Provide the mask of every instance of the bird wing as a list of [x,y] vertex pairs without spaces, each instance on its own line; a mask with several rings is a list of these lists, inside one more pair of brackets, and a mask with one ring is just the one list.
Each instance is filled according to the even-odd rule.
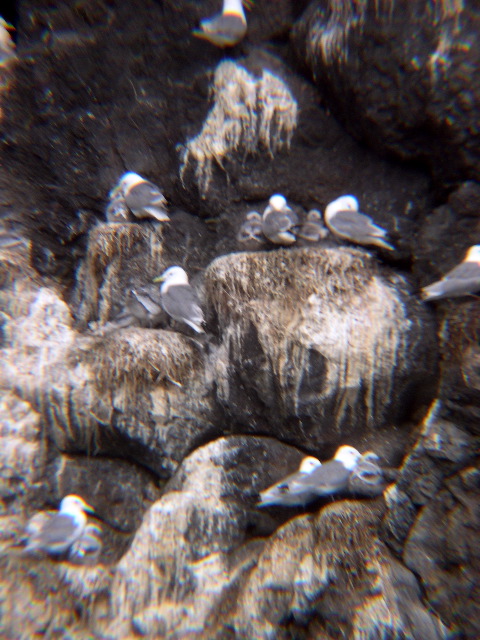
[[258,506],[266,506],[272,504],[290,506],[306,504],[315,494],[310,487],[299,485],[296,481],[298,478],[307,474],[300,472],[295,472],[269,487],[260,493],[260,501]]
[[166,201],[163,195],[157,187],[152,183],[145,181],[136,185],[126,194],[125,199],[127,205],[133,212],[142,210],[146,208],[154,206],[159,207],[163,207],[166,205]]
[[308,487],[317,495],[327,495],[339,492],[345,490],[348,486],[348,480],[351,472],[338,460],[332,460],[316,468],[312,472],[303,474],[293,483],[292,490],[298,491],[302,487]]
[[387,231],[374,223],[370,217],[364,214],[350,210],[344,210],[336,213],[330,220],[330,226],[340,235],[350,238],[363,238],[367,236],[382,237],[387,236]]
[[77,536],[78,532],[78,526],[72,517],[66,514],[56,513],[48,519],[36,535],[36,539],[42,548],[57,547],[61,550],[66,549]]
[[130,290],[136,299],[145,309],[150,315],[157,315],[161,312],[162,306],[160,292],[157,286],[144,286],[134,290],[135,289]]
[[179,320],[188,320],[200,324],[204,321],[202,310],[198,303],[198,299],[193,288],[189,285],[176,285],[169,287],[166,293],[162,295],[162,304],[165,311],[172,317]]
[[478,280],[480,283],[480,264],[476,262],[463,262],[456,266],[443,277],[442,280],[452,280],[456,279],[461,280]]

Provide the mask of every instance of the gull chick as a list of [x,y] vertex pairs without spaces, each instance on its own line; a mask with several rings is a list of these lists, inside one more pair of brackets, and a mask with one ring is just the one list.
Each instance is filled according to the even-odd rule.
[[359,212],[359,205],[357,199],[353,196],[347,195],[339,198],[330,203],[326,208],[324,213],[325,223],[332,233],[341,238],[362,245],[372,245],[391,250],[395,248],[386,241],[387,231],[374,223],[370,217],[364,214]]
[[301,491],[297,491],[297,480],[321,466],[321,462],[315,457],[308,456],[303,459],[298,471],[288,476],[260,493],[260,499],[257,505],[260,507],[272,505],[279,505],[288,506],[305,505],[316,495],[312,492],[301,487]]
[[262,230],[262,217],[257,211],[251,211],[246,216],[245,222],[241,226],[237,236],[238,241],[244,244],[261,244],[264,242],[264,238]]
[[152,218],[160,222],[170,221],[166,211],[166,200],[157,186],[135,173],[131,172],[127,172],[120,179],[118,184],[110,193],[110,202],[107,208],[107,219],[112,222],[127,220],[129,211],[137,218]]
[[32,517],[27,526],[28,541],[25,552],[42,551],[52,555],[59,555],[65,553],[81,537],[85,530],[87,522],[86,512],[94,513],[93,508],[77,495],[68,495],[61,501],[59,511],[49,514],[41,512]]
[[154,279],[154,282],[161,282],[160,295],[161,303],[164,310],[169,316],[176,320],[182,321],[188,325],[198,333],[205,333],[202,325],[204,321],[203,312],[199,305],[197,296],[194,290],[189,283],[187,274],[184,269],[178,266],[172,266],[165,271],[162,275]]
[[269,240],[275,244],[284,245],[290,245],[295,242],[296,237],[292,231],[293,227],[298,224],[298,218],[294,211],[288,206],[285,197],[279,194],[275,194],[269,199],[269,203],[264,211],[262,219],[262,230],[264,234]]
[[448,297],[458,297],[476,293],[480,290],[480,245],[475,245],[469,248],[462,262],[451,270],[440,280],[422,289],[422,295],[425,300],[436,300]]
[[222,12],[200,22],[200,28],[193,31],[194,36],[207,40],[218,47],[230,47],[236,45],[245,37],[247,30],[247,24],[245,15],[241,0],[224,0],[223,5]]
[[302,225],[296,233],[297,237],[312,242],[316,242],[327,237],[328,233],[329,233],[323,223],[323,218],[320,212],[315,209],[313,209],[308,212],[306,221]]

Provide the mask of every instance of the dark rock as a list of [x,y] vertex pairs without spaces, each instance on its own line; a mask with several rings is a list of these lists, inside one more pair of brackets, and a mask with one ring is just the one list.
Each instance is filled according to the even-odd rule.
[[293,44],[301,61],[310,71],[330,108],[354,136],[380,151],[405,159],[417,159],[429,164],[438,182],[448,183],[469,179],[478,179],[479,146],[476,137],[471,135],[480,98],[477,87],[469,82],[470,70],[478,66],[480,51],[475,35],[479,19],[476,9],[463,3],[443,3],[433,5],[423,0],[407,3],[397,2],[371,6],[368,2],[357,6],[346,2],[312,2],[295,26]]

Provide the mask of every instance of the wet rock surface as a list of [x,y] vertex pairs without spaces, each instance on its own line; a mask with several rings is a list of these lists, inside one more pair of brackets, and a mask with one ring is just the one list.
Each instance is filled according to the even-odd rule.
[[[478,638],[478,468],[480,397],[479,301],[474,296],[423,304],[418,292],[457,264],[469,246],[480,243],[479,208],[476,76],[476,12],[466,3],[415,3],[277,2],[257,1],[247,13],[248,35],[238,46],[224,51],[191,35],[200,20],[220,10],[216,2],[146,2],[140,7],[94,0],[68,2],[54,9],[40,0],[19,6],[15,56],[1,68],[0,225],[0,470],[0,602],[4,637],[242,639],[406,639]],[[366,250],[324,234],[280,248],[266,242],[244,247],[237,237],[249,211],[263,212],[273,193],[283,193],[302,226],[311,208],[320,210],[341,194],[355,194],[362,210],[389,232],[395,251]],[[319,498],[307,507],[257,507],[259,493],[297,469],[305,454],[328,460],[342,443],[377,453],[389,485],[381,496],[359,499]],[[25,525],[34,512],[56,509],[63,496],[76,492],[96,509],[89,522],[100,527],[103,547],[97,562],[82,564],[24,553]],[[106,223],[108,194],[125,171],[135,171],[158,186],[167,198],[170,222]],[[173,263],[184,267],[204,309],[206,334],[198,335],[166,316],[155,278]],[[141,295],[153,296],[157,311],[151,314],[141,302]]]

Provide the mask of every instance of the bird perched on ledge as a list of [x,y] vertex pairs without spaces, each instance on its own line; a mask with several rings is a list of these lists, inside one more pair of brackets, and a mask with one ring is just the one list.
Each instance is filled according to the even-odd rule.
[[205,333],[202,325],[204,321],[203,313],[194,290],[189,283],[188,277],[184,269],[178,266],[172,266],[165,271],[162,275],[154,279],[154,282],[162,282],[160,290],[160,297],[162,306],[166,313],[175,320],[183,321],[198,333]]
[[476,293],[480,290],[480,245],[475,245],[469,248],[462,262],[451,270],[440,280],[422,289],[422,295],[425,301],[436,300],[448,297],[458,297]]
[[110,191],[110,201],[106,212],[108,221],[113,222],[121,222],[128,221],[128,210],[132,213],[135,218],[152,218],[160,222],[170,221],[166,211],[166,200],[158,187],[141,176],[133,172],[127,172],[120,179],[117,185]]
[[206,40],[218,47],[230,47],[236,45],[245,37],[247,30],[247,24],[245,15],[241,0],[223,0],[223,5],[222,12],[200,22],[200,28],[193,31],[193,35]]
[[393,251],[395,248],[386,241],[387,231],[374,223],[370,217],[364,214],[359,212],[359,205],[357,199],[353,196],[347,195],[336,199],[327,206],[324,214],[325,222],[327,226],[333,234],[341,238],[360,245],[372,245]]
[[94,513],[93,508],[77,495],[68,495],[61,501],[59,511],[50,514],[43,512],[37,513],[30,519],[26,529],[28,540],[25,552],[42,551],[52,555],[60,555],[68,551],[72,545],[78,541],[84,533],[87,523],[86,512]]
[[275,194],[270,197],[269,202],[263,213],[262,220],[262,229],[263,233],[272,243],[282,245],[291,245],[297,240],[293,230],[298,223],[298,217],[294,211],[288,206],[285,197],[279,194]]
[[304,491],[296,492],[297,482],[300,477],[310,473],[316,468],[321,466],[321,462],[316,458],[311,456],[306,456],[302,461],[298,471],[291,474],[275,484],[260,493],[260,499],[258,506],[266,506],[279,504],[283,506],[290,506],[305,505],[316,496],[313,492]]

